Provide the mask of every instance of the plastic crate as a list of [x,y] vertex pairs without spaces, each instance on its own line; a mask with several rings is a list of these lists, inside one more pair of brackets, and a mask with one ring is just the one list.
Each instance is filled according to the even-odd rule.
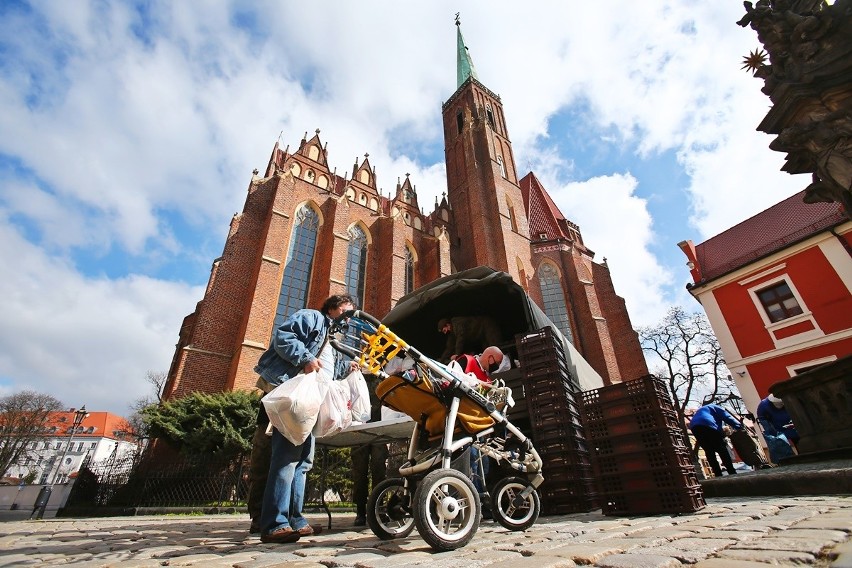
[[602,475],[597,480],[602,495],[615,494],[636,491],[666,490],[677,489],[693,489],[699,486],[699,482],[692,466],[691,467],[666,468],[640,473],[635,473],[627,475]]
[[606,456],[672,447],[679,450],[689,451],[682,432],[676,428],[663,428],[632,434],[603,438],[598,438],[589,443],[589,447],[597,456]]
[[688,452],[677,450],[673,448],[660,449],[606,456],[592,454],[592,462],[598,476],[609,475],[625,475],[666,468],[676,469],[681,468],[693,468],[691,456]]
[[596,403],[583,403],[579,405],[580,411],[589,421],[598,421],[636,413],[660,410],[676,411],[671,402],[651,394],[641,393],[626,399]]
[[600,420],[590,420],[587,415],[582,417],[587,439],[593,440],[597,439],[630,434],[638,434],[645,431],[672,428],[678,428],[677,414],[673,411],[664,409],[659,409],[654,411],[638,412],[634,414],[607,418]]
[[601,508],[604,515],[627,515],[657,513],[674,513],[695,512],[706,506],[702,491],[700,487],[689,489],[653,491],[638,491],[604,495],[600,495]]
[[547,499],[542,503],[541,516],[562,515],[580,513],[586,513],[600,508],[599,501],[596,496],[587,496],[589,497],[575,500],[567,500],[563,502],[551,499]]
[[671,398],[666,383],[662,380],[653,375],[647,375],[638,379],[630,380],[583,392],[583,404],[622,400],[630,398],[636,395],[644,394],[662,398],[671,404]]

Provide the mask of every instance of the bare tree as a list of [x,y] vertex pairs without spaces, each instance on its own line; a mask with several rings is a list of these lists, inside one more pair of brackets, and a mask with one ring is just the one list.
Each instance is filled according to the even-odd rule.
[[12,465],[23,465],[31,455],[33,442],[42,439],[45,433],[50,413],[64,408],[62,402],[52,396],[30,391],[21,392],[0,398],[0,473],[5,473]]
[[148,425],[142,418],[142,410],[152,405],[161,403],[163,389],[168,378],[167,372],[157,372],[149,370],[146,374],[146,381],[151,385],[153,394],[138,399],[131,404],[132,415],[125,421],[129,432],[133,432],[134,436],[140,441],[149,438]]
[[679,418],[683,421],[686,409],[692,406],[700,406],[704,400],[720,399],[737,392],[725,363],[721,348],[705,315],[701,313],[688,313],[679,305],[670,308],[661,322],[654,326],[639,328],[638,332],[643,350],[654,354],[659,360],[659,365],[654,366],[657,376],[668,381]]

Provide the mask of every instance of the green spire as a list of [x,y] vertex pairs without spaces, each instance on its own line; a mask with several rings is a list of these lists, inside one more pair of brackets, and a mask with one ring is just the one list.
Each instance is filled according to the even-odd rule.
[[478,79],[472,59],[464,42],[460,27],[460,21],[459,16],[457,13],[455,22],[457,27],[457,77],[458,83],[457,88],[461,86],[469,77],[473,77],[474,79]]

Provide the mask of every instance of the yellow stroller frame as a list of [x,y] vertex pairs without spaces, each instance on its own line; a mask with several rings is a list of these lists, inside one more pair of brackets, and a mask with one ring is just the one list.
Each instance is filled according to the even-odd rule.
[[[451,550],[467,545],[478,530],[482,507],[480,495],[469,477],[451,466],[454,460],[469,460],[470,447],[478,450],[479,471],[482,471],[482,455],[493,459],[497,465],[512,472],[482,495],[490,500],[493,519],[510,530],[525,530],[534,524],[540,512],[540,499],[536,489],[543,483],[542,461],[529,438],[508,420],[504,411],[511,392],[500,384],[472,384],[452,372],[450,368],[424,355],[366,312],[355,310],[343,314],[333,322],[330,342],[335,349],[353,358],[361,368],[381,379],[375,392],[385,406],[409,415],[415,423],[409,444],[407,459],[399,469],[399,477],[388,478],[374,487],[368,502],[367,521],[372,531],[381,539],[406,538],[415,526],[423,539],[435,550]],[[395,358],[407,361],[401,373],[390,375],[383,370]]]

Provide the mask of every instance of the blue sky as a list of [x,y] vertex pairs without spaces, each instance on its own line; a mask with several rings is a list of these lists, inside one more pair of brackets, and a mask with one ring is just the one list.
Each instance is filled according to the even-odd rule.
[[601,261],[605,256],[635,325],[655,324],[671,304],[699,308],[683,289],[690,276],[676,242],[687,239],[702,241],[802,189],[809,180],[780,172],[784,155],[768,150],[770,137],[755,130],[770,106],[760,81],[741,69],[743,56],[760,45],[753,31],[735,25],[744,12],[740,1],[689,3],[661,0],[584,3],[538,2],[533,9],[508,1],[402,3],[389,0],[366,2],[73,2],[2,2],[0,14],[0,260],[6,268],[0,289],[0,396],[28,388],[53,394],[66,404],[125,414],[132,401],[149,393],[145,373],[168,370],[182,320],[202,297],[212,262],[221,252],[232,215],[241,210],[253,168],[264,169],[276,139],[295,148],[304,133],[318,130],[340,175],[367,152],[385,195],[409,172],[425,212],[446,189],[440,108],[456,88],[454,13],[461,11],[463,32],[481,81],[502,97],[519,172],[534,171]]

